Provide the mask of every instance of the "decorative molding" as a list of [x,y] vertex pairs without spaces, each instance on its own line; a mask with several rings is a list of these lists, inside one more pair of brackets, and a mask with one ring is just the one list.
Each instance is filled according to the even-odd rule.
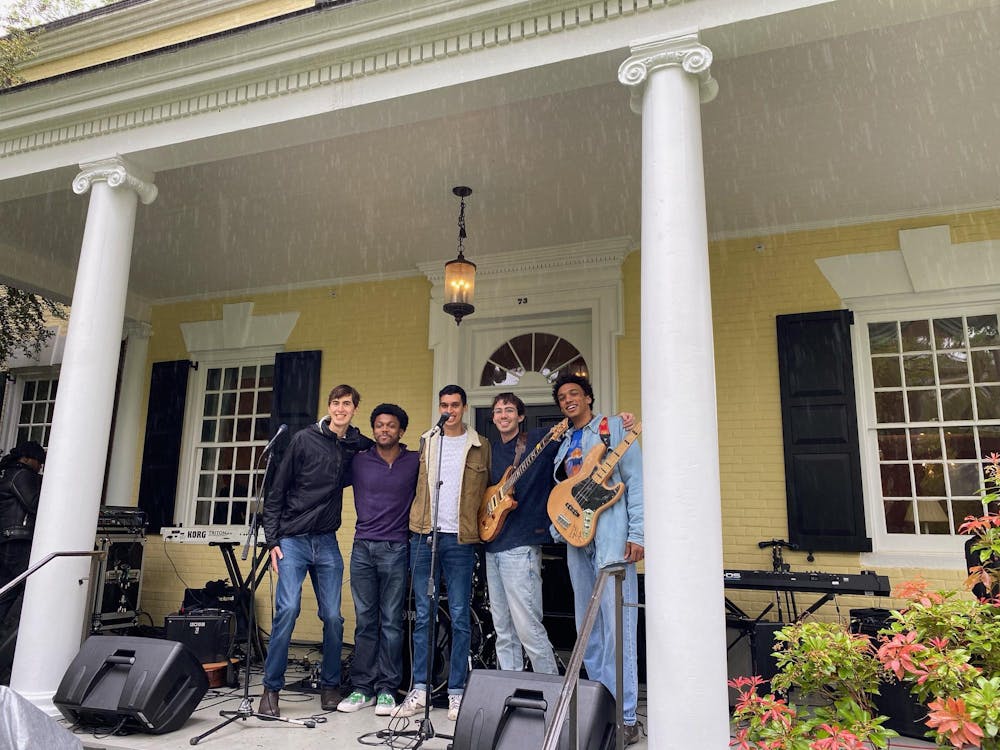
[[886,297],[895,297],[894,306],[904,305],[900,295],[934,294],[956,289],[971,290],[1000,286],[1000,239],[957,244],[951,242],[950,229],[946,224],[931,227],[898,231],[900,249],[816,259],[816,264],[840,298],[851,303],[852,308],[866,309]]
[[[156,101],[114,112],[103,111],[85,119],[23,134],[0,141],[0,158],[208,113],[217,114],[221,111],[321,87],[344,84],[357,79],[520,42],[666,8],[685,0],[606,0],[540,10],[526,3],[527,15],[498,19],[496,12],[478,12],[474,18],[450,18],[448,23],[433,23],[433,15],[445,12],[444,4],[425,10],[427,25],[404,35],[396,29],[402,21],[413,19],[414,10],[363,23],[317,27],[314,22],[302,35],[283,43],[256,46],[243,42],[241,49],[220,62],[193,66],[183,71],[164,71],[143,82],[147,89],[156,82],[168,83],[190,93],[198,84],[180,86],[185,76],[197,75],[202,84],[217,74],[231,75],[242,64],[246,69],[273,61],[270,65],[296,65],[297,58],[314,60],[340,54],[341,58],[322,65],[303,66],[247,81],[243,80],[221,89],[205,90],[203,84],[197,92]],[[414,41],[393,46],[378,46],[378,33]],[[105,91],[129,91],[136,85],[128,81],[109,84]],[[93,100],[92,90],[77,102],[82,105]],[[344,50],[330,50],[333,44],[344,44]],[[22,120],[31,114],[27,111],[19,113]],[[343,11],[354,10],[354,5],[345,5]],[[380,43],[391,45],[391,37]]]
[[81,195],[87,192],[94,182],[105,180],[111,188],[125,187],[134,190],[143,204],[151,204],[157,197],[158,189],[152,182],[152,176],[130,164],[124,159],[120,157],[109,159],[81,165],[82,171],[73,179],[72,186],[74,193]]
[[642,86],[650,75],[660,69],[679,66],[687,73],[698,78],[700,101],[706,103],[712,101],[717,95],[719,88],[718,82],[712,77],[710,69],[713,58],[711,50],[700,42],[698,34],[694,33],[665,40],[659,39],[642,42],[632,46],[632,55],[619,66],[618,81],[632,89],[630,104],[632,111],[641,115]]
[[123,339],[131,340],[140,339],[149,339],[153,333],[153,329],[150,323],[145,321],[126,320],[123,327]]
[[221,352],[228,350],[260,349],[270,347],[276,350],[285,344],[299,317],[299,312],[294,312],[257,316],[252,315],[254,302],[223,305],[223,316],[221,320],[215,320],[181,323],[180,326],[187,351],[193,356],[197,357],[205,353]]

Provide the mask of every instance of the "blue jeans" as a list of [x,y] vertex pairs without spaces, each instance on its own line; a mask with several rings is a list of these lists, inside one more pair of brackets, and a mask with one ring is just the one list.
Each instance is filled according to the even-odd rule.
[[[615,665],[615,587],[613,577],[605,585],[598,614],[584,653],[584,662],[589,678],[603,683],[615,695],[616,672]],[[600,571],[596,562],[595,546],[592,542],[581,549],[567,544],[567,563],[574,593],[575,617],[578,633],[581,628],[594,586]],[[626,605],[623,609],[623,680],[624,684],[623,719],[625,724],[635,724],[638,686],[637,669],[637,607]],[[634,564],[627,564],[623,586],[623,603],[638,603],[637,572]]]
[[533,672],[557,675],[558,671],[552,647],[542,621],[543,608],[541,574],[541,551],[538,545],[526,545],[499,552],[486,552],[485,562],[492,618],[496,636],[496,651],[500,670],[521,670],[523,666],[522,646],[530,658]]
[[279,542],[283,557],[278,562],[278,578],[275,596],[275,610],[263,678],[264,688],[277,691],[283,688],[291,635],[301,607],[301,591],[306,572],[310,575],[318,606],[318,615],[323,624],[322,661],[320,676],[321,687],[339,687],[341,679],[341,663],[343,639],[343,618],[341,614],[341,591],[344,567],[335,533],[282,537]]
[[385,692],[394,696],[402,680],[403,615],[407,577],[408,546],[406,542],[375,541],[355,539],[350,562],[350,581],[356,616],[355,647],[351,670],[352,688],[369,697]]
[[[448,695],[459,695],[463,694],[468,672],[471,637],[470,606],[477,545],[458,543],[456,534],[439,534],[436,564],[434,573],[435,593],[439,594],[442,571],[444,576],[452,631],[448,688]],[[430,548],[428,535],[412,535],[411,540],[411,566],[416,615],[413,639],[413,654],[412,667],[414,688],[426,690],[428,681],[427,671],[431,610],[437,608],[437,596],[432,603],[427,596],[427,581],[430,574]]]

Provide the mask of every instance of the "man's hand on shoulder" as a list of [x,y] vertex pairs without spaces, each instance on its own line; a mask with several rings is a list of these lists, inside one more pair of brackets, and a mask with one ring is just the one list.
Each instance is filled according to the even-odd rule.
[[279,546],[276,545],[270,549],[270,556],[272,569],[276,574],[278,571],[278,561],[283,559],[283,554]]
[[622,420],[623,424],[623,428],[627,431],[631,430],[635,423],[635,415],[630,412],[622,412],[618,415]]

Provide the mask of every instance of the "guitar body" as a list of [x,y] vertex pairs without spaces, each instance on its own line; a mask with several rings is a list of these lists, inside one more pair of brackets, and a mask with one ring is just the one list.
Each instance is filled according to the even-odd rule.
[[584,547],[593,539],[600,514],[619,500],[624,491],[624,484],[620,482],[610,486],[595,481],[592,476],[606,451],[604,444],[597,444],[588,451],[577,474],[555,486],[548,499],[547,512],[556,530],[573,546]]
[[493,541],[500,533],[507,515],[518,506],[511,489],[505,495],[502,488],[516,467],[512,466],[507,468],[498,483],[487,488],[485,492],[478,512],[479,536],[483,542]]

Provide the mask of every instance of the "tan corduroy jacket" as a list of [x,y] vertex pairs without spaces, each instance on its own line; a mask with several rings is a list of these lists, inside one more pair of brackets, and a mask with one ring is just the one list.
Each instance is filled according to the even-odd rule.
[[[465,462],[459,500],[459,523],[458,542],[466,544],[480,542],[478,530],[478,511],[482,498],[489,483],[489,473],[491,458],[490,445],[474,429],[466,427]],[[431,494],[429,490],[431,483],[437,480],[437,453],[440,439],[431,430],[421,436],[421,458],[415,498],[411,508],[409,527],[411,531],[418,533],[431,533]]]

